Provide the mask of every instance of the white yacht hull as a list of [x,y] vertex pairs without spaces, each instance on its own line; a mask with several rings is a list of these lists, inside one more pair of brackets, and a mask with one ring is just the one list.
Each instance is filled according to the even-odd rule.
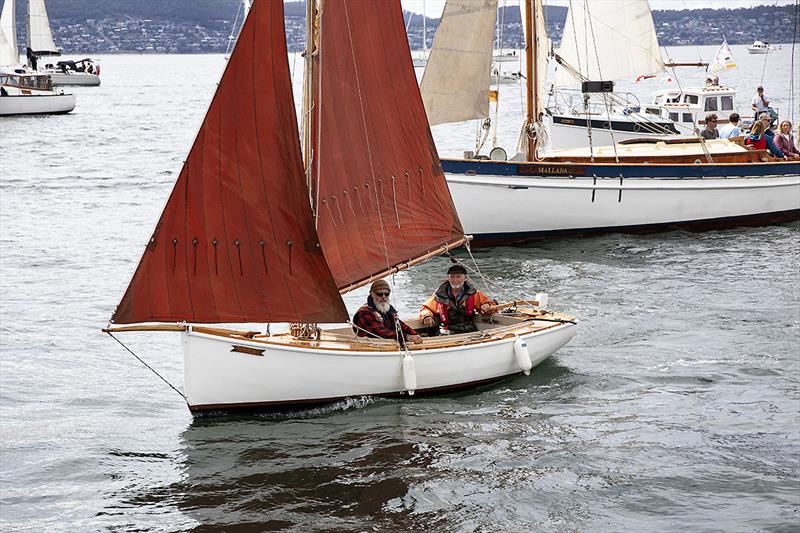
[[[185,390],[190,410],[196,414],[219,411],[278,409],[323,404],[350,397],[371,396],[397,396],[408,391],[408,369],[402,363],[403,353],[398,351],[356,351],[332,348],[324,349],[246,340],[192,331],[182,332]],[[416,395],[462,389],[494,381],[523,372],[515,356],[514,344],[517,338],[511,333],[504,338],[472,344],[425,349],[415,346],[412,350]],[[518,335],[526,341],[532,367],[536,366],[571,339],[577,331],[576,323],[565,322],[549,328]],[[254,350],[262,354],[241,353]]]
[[445,168],[450,191],[466,233],[473,235],[477,244],[509,244],[539,237],[601,233],[617,231],[641,232],[678,227],[701,229],[800,219],[800,175],[793,169],[781,175],[754,177],[726,177],[693,179],[642,177],[608,177],[595,179],[590,175],[568,177],[503,175],[474,175],[448,173]]
[[76,99],[74,94],[46,95],[34,95],[16,95],[0,96],[0,116],[4,116],[34,114],[59,114],[71,112],[75,108]]
[[[613,145],[631,139],[661,138],[680,134],[676,124],[669,122],[660,122],[650,121],[638,123],[622,115],[618,115],[612,118],[613,129],[609,129],[607,120],[592,119],[591,140],[591,146],[595,147]],[[589,148],[590,144],[586,119],[564,115],[550,117],[548,126],[549,131],[548,148],[552,150],[558,150],[582,148]],[[690,128],[687,133],[692,133]]]
[[100,86],[100,78],[98,75],[80,72],[76,73],[68,73],[49,71],[44,71],[43,73],[49,74],[55,86]]

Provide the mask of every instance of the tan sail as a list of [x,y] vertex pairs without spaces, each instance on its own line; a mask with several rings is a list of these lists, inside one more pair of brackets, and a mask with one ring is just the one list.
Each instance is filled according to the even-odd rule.
[[489,88],[494,31],[497,11],[497,0],[447,0],[440,25],[437,31],[420,87],[430,125],[485,118],[489,116],[489,104],[487,92]]

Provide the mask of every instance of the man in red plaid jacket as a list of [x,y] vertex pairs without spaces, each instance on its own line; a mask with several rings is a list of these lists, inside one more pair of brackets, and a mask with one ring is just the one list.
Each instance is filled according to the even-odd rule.
[[367,303],[358,310],[353,318],[354,330],[359,337],[369,336],[390,339],[398,339],[397,325],[401,327],[400,342],[410,341],[418,345],[423,341],[416,331],[397,318],[397,311],[389,303],[389,298],[391,291],[388,283],[383,280],[377,280],[372,284],[368,298]]

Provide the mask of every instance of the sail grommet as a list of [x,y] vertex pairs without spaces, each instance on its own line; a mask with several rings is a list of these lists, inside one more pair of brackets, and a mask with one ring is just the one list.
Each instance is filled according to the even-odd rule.
[[528,342],[517,336],[513,344],[513,349],[516,361],[520,369],[525,375],[529,375],[532,365],[527,343]]
[[405,353],[402,358],[402,375],[404,388],[409,396],[413,396],[417,387],[416,373],[414,360],[410,353]]

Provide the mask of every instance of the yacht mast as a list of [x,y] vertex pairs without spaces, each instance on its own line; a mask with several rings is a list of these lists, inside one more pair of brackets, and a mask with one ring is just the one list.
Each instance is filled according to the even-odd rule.
[[526,41],[525,45],[526,55],[526,78],[527,114],[526,121],[527,149],[527,159],[530,161],[535,159],[536,155],[536,136],[531,134],[535,123],[539,116],[538,101],[535,93],[538,82],[538,72],[536,43],[537,41],[533,33],[536,26],[534,22],[535,12],[532,0],[525,0],[525,35]]
[[305,65],[303,92],[303,114],[301,138],[304,166],[307,186],[309,191],[309,198],[312,208],[312,212],[316,213],[312,166],[313,162],[312,124],[313,102],[313,94],[312,85],[314,81],[314,57],[317,53],[317,38],[316,27],[318,10],[316,0],[308,0],[306,4],[306,44],[304,53]]

